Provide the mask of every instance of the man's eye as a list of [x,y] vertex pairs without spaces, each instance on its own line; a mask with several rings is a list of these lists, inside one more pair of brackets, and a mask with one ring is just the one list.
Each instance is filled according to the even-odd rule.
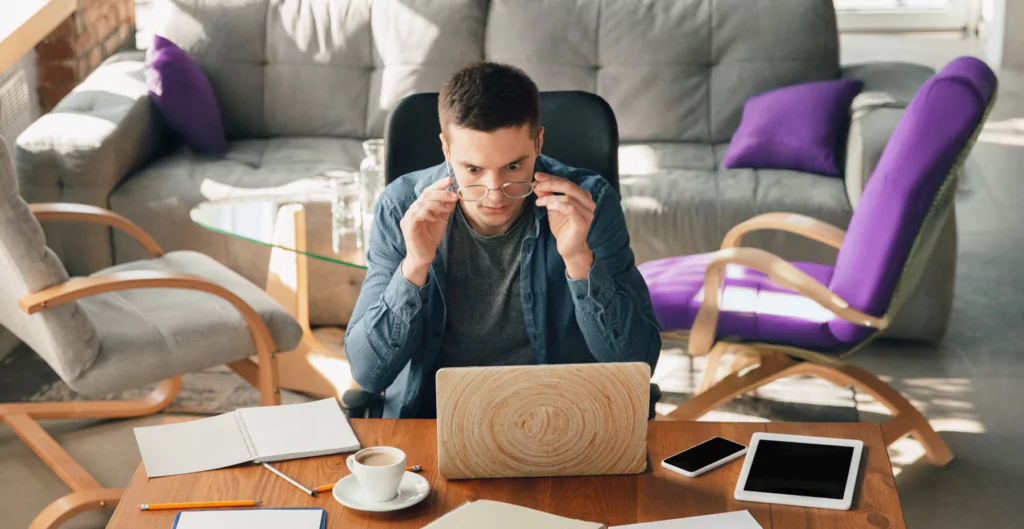
[[468,167],[467,170],[470,174],[474,174],[479,172],[479,168],[477,167]]
[[517,163],[514,163],[507,166],[507,168],[511,171],[517,171],[520,167],[521,165]]

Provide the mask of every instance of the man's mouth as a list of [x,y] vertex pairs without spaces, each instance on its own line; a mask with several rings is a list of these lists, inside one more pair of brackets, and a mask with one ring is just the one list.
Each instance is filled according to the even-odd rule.
[[483,213],[487,214],[494,215],[502,213],[508,209],[508,206],[486,206],[482,205],[478,207]]

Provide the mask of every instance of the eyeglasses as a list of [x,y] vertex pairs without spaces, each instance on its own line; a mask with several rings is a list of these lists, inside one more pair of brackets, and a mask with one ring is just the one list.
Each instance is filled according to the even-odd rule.
[[508,182],[497,188],[492,188],[482,185],[458,186],[456,191],[461,199],[468,202],[473,202],[480,201],[486,198],[491,191],[501,191],[507,198],[517,199],[529,196],[533,191],[533,182]]

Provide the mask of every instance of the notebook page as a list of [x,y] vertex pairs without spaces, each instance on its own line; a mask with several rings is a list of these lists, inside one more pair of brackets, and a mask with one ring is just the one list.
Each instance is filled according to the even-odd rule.
[[322,529],[326,513],[323,509],[268,509],[240,509],[197,511],[183,511],[178,515],[173,529]]
[[521,529],[525,528],[536,529],[606,529],[603,524],[583,521],[557,516],[549,513],[502,502],[486,500],[478,500],[463,505],[446,514],[425,527],[424,529]]
[[145,466],[146,473],[149,478],[203,471],[227,467],[251,461],[252,457],[233,414],[228,414],[180,423],[136,428],[134,432]]
[[750,513],[744,510],[726,513],[645,523],[634,524],[614,527],[608,529],[763,529]]
[[308,403],[240,409],[242,421],[255,449],[254,459],[257,463],[354,451],[360,449],[360,444],[335,398],[328,398]]

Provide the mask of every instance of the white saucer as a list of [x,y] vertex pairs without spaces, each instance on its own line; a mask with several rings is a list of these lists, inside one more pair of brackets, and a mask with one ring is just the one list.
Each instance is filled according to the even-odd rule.
[[399,487],[399,492],[396,498],[387,502],[375,502],[368,499],[354,475],[348,475],[340,480],[333,489],[333,495],[336,501],[347,507],[361,511],[382,512],[395,511],[416,505],[428,496],[430,489],[428,480],[418,474],[411,472],[406,472]]

